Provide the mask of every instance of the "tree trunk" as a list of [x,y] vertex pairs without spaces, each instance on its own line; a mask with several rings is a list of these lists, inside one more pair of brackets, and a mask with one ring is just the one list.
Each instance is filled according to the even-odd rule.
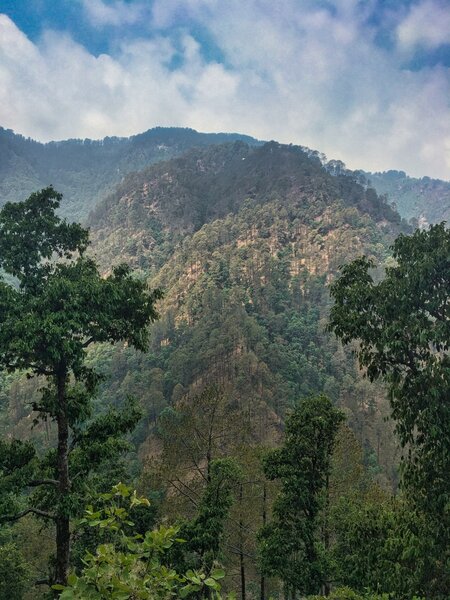
[[66,385],[67,379],[67,374],[65,370],[58,374],[56,379],[58,408],[57,417],[58,436],[57,457],[58,502],[56,521],[56,549],[55,582],[62,585],[66,585],[69,565],[70,545],[70,524],[69,517],[67,513],[68,507],[68,497],[70,493],[70,486],[68,456],[69,428],[67,410]]
[[[324,546],[327,556],[328,556],[330,548],[330,535],[329,524],[330,502],[330,488],[329,473],[327,473],[326,478],[326,489],[324,519]],[[329,582],[325,580],[323,587],[323,596],[328,597],[331,590]],[[331,455],[331,449],[330,452]]]
[[[266,484],[264,481],[263,486],[263,493],[262,516],[262,526],[265,527],[267,520],[267,514],[266,507],[267,495]],[[260,600],[265,600],[265,577],[263,572],[261,572],[260,581]]]
[[243,545],[244,547],[243,538],[243,528],[244,526],[242,518],[243,492],[243,487],[242,482],[239,487],[239,497],[241,516],[239,522],[239,543],[240,547],[239,550],[240,568],[241,590],[241,600],[246,600],[246,586],[245,565],[244,554]]
[[241,600],[246,600],[246,585],[245,566],[244,557],[242,551],[240,553],[240,567],[241,589]]

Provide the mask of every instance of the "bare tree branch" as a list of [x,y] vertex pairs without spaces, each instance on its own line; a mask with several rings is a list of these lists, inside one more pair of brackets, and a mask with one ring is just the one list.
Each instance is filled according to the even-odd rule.
[[53,520],[56,520],[56,516],[52,514],[42,510],[35,508],[29,508],[25,510],[15,514],[16,515],[5,515],[0,517],[0,522],[10,522],[18,520],[30,513],[39,516]]
[[58,486],[59,482],[57,480],[53,479],[49,479],[45,478],[47,479],[40,479],[32,480],[26,485],[29,487],[36,487],[42,485],[49,485]]

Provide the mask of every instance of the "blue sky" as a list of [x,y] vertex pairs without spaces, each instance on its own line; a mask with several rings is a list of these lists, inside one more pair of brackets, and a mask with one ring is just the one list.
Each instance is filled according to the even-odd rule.
[[350,167],[374,170],[402,169],[415,176],[428,175],[450,180],[450,0],[97,0],[0,0],[0,125],[41,140],[81,137],[99,138],[108,135],[130,135],[157,125],[190,126],[202,131],[239,131],[261,138],[303,144],[345,161]]

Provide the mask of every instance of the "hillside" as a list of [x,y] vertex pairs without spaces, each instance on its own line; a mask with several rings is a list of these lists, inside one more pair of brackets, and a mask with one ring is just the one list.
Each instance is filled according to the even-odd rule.
[[[51,184],[65,195],[60,212],[70,219],[84,221],[89,213],[129,174],[146,168],[153,164],[179,156],[194,147],[206,147],[240,140],[253,147],[262,143],[249,136],[238,134],[207,134],[184,128],[166,128],[158,127],[128,138],[108,137],[102,140],[76,139],[40,143],[0,127],[0,207],[7,201],[16,201],[24,198],[34,191]],[[394,204],[402,217],[408,220],[416,219],[423,225],[449,220],[450,212],[450,183],[425,177],[418,179],[407,176],[404,172],[394,171],[375,173],[347,170],[341,161],[331,160],[326,164],[330,173],[336,175],[347,173],[356,179],[363,179],[381,195],[387,195],[388,201]],[[317,152],[301,147],[311,157],[326,161],[325,157]]]
[[[230,396],[246,407],[257,440],[270,444],[271,430],[297,398],[322,391],[345,409],[365,451],[367,463],[395,484],[395,452],[391,430],[383,420],[388,411],[383,389],[369,385],[361,376],[349,351],[345,351],[325,329],[329,305],[327,286],[340,265],[365,252],[381,263],[389,260],[389,247],[396,235],[407,227],[400,218],[373,190],[362,186],[351,177],[329,175],[319,159],[298,147],[281,145],[273,142],[254,148],[240,141],[187,151],[186,155],[154,165],[138,173],[130,174],[90,215],[92,251],[104,271],[126,260],[154,287],[161,287],[166,295],[160,306],[161,319],[152,327],[151,350],[143,355],[124,347],[95,347],[89,359],[108,375],[97,405],[122,402],[129,393],[139,398],[146,415],[134,437],[143,458],[152,446],[154,425],[159,412],[186,394],[215,381],[226,387]],[[4,379],[1,396],[6,410],[3,428],[18,435],[28,427],[28,412],[20,407],[33,391],[27,383]]]
[[142,169],[152,163],[178,155],[194,146],[205,146],[240,139],[252,144],[258,143],[252,137],[236,134],[206,134],[183,128],[155,128],[141,134],[126,138],[108,137],[102,140],[68,140],[43,144],[16,134],[10,130],[0,128],[0,206],[6,202],[22,200],[35,190],[51,184],[65,195],[61,210],[62,214],[73,220],[84,220],[90,210],[128,173]]
[[379,194],[386,194],[389,202],[394,203],[399,213],[407,220],[416,219],[419,225],[423,227],[431,224],[440,222],[444,220],[448,222],[450,218],[450,182],[423,177],[419,179],[410,177],[403,172],[393,170],[381,173],[364,173],[372,185]]
[[285,146],[272,141],[255,149],[242,141],[188,152],[180,158],[158,164],[126,177],[116,190],[92,211],[88,221],[91,228],[97,259],[106,268],[123,260],[143,269],[147,274],[163,266],[179,242],[198,230],[205,224],[238,212],[250,201],[259,206],[282,200],[285,207],[293,206],[296,213],[289,216],[311,222],[336,201],[343,202],[347,209],[354,209],[391,229],[399,226],[400,218],[373,190],[359,185],[352,176],[345,175],[333,176],[326,171],[317,157],[296,146]]
[[124,259],[166,293],[160,308],[161,320],[152,327],[152,349],[145,357],[120,348],[102,359],[113,383],[105,388],[103,399],[118,399],[130,393],[141,397],[147,415],[138,435],[144,453],[157,414],[185,394],[216,380],[226,386],[231,396],[245,404],[253,416],[254,434],[263,442],[275,415],[283,417],[286,409],[299,397],[323,391],[346,410],[370,461],[395,481],[393,441],[390,428],[383,423],[387,408],[382,389],[377,389],[362,379],[349,352],[345,351],[325,329],[329,303],[327,285],[341,265],[365,251],[379,262],[389,260],[389,245],[406,224],[373,190],[364,188],[349,176],[330,176],[317,158],[297,147],[285,146],[272,142],[257,148],[238,142],[189,152],[183,156],[131,175],[89,216],[94,254],[105,271]]

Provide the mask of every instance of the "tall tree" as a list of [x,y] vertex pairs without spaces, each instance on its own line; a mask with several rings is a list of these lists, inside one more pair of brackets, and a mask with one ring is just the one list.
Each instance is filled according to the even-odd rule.
[[220,559],[223,553],[223,542],[225,523],[234,499],[233,491],[241,476],[241,472],[236,461],[231,458],[221,458],[211,462],[208,482],[197,508],[197,513],[194,519],[184,524],[181,528],[182,536],[189,540],[183,550],[191,555],[190,560],[194,568],[201,567],[210,570],[216,561]]
[[328,398],[323,395],[302,400],[287,419],[285,439],[281,448],[271,451],[264,460],[264,471],[269,480],[280,480],[281,490],[274,503],[272,520],[260,533],[260,548],[262,568],[268,576],[277,576],[283,581],[286,598],[296,598],[298,594],[303,595],[317,593],[326,581],[325,562],[319,539],[319,513],[325,502],[325,490],[331,467],[331,456],[337,431],[344,417],[340,411],[334,408]]
[[26,201],[6,204],[0,213],[0,268],[15,281],[11,284],[0,280],[0,367],[9,371],[20,369],[43,380],[40,400],[32,406],[40,419],[55,421],[57,429],[57,447],[39,460],[30,445],[13,442],[0,449],[0,466],[10,490],[17,490],[23,485],[44,489],[31,496],[24,510],[3,515],[0,520],[13,521],[30,512],[54,522],[56,530],[56,556],[53,582],[66,584],[70,550],[70,518],[74,511],[73,493],[87,477],[92,467],[113,456],[124,444],[116,435],[133,428],[138,416],[133,406],[126,412],[105,414],[91,421],[91,403],[99,378],[98,374],[85,364],[86,349],[95,342],[125,342],[141,350],[146,348],[148,335],[146,326],[157,317],[153,303],[161,296],[160,291],[149,292],[145,283],[134,278],[126,264],[115,268],[109,276],[102,278],[94,261],[84,255],[88,245],[88,231],[77,224],[70,224],[56,215],[62,196],[50,187],[31,195]]
[[149,471],[153,470],[157,480],[156,487],[161,486],[167,490],[166,510],[172,512],[170,505],[177,504],[175,512],[193,515],[197,510],[206,486],[211,480],[211,464],[216,459],[233,456],[235,448],[242,439],[248,439],[248,420],[233,400],[223,389],[216,385],[210,385],[194,396],[186,395],[173,407],[165,409],[161,414],[158,421],[158,431],[161,449],[160,457],[151,457]]
[[330,314],[330,328],[345,343],[356,341],[359,362],[371,380],[382,379],[389,385],[392,414],[401,443],[405,450],[403,469],[403,481],[417,508],[428,515],[429,534],[435,541],[434,565],[430,567],[428,595],[445,585],[445,553],[450,546],[448,512],[450,457],[450,232],[443,223],[409,236],[401,235],[393,245],[394,266],[387,268],[384,279],[376,283],[369,270],[375,265],[364,256],[343,267],[341,276],[330,288],[335,302]]

